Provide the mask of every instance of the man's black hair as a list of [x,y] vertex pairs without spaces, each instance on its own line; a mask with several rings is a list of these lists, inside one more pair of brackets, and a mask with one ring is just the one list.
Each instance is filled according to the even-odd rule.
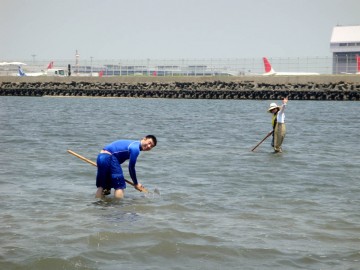
[[154,144],[155,147],[157,144],[157,140],[155,136],[153,135],[148,135],[144,138],[148,139],[152,139],[152,140]]

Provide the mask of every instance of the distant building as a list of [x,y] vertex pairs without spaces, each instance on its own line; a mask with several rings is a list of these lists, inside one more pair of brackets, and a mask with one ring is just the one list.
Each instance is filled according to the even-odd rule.
[[330,49],[333,54],[333,74],[348,73],[357,73],[356,64],[356,55],[360,55],[360,25],[356,26],[337,26],[333,28],[330,45]]

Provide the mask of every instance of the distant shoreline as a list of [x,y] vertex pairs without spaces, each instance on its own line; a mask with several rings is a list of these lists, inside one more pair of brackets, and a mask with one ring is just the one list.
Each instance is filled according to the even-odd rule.
[[11,77],[0,77],[0,96],[35,96],[68,97],[96,97],[119,98],[150,98],[195,99],[243,99],[276,100],[286,97],[293,100],[341,100],[360,101],[360,75],[334,76],[305,76],[269,77],[265,76],[249,77],[128,77],[85,78],[81,77],[31,77],[21,78]]
[[348,83],[360,83],[360,74],[345,74],[343,75],[330,75],[308,76],[246,76],[187,76],[181,77],[159,76],[132,76],[98,77],[78,77],[74,76],[64,77],[54,77],[46,76],[30,77],[0,76],[0,83],[5,82],[36,82],[40,83],[45,82],[60,82],[64,83],[75,82],[89,82],[93,83],[97,82],[102,83],[148,83],[155,82],[159,83],[182,82],[211,82],[215,81],[232,82],[248,82],[250,81],[260,83],[280,84],[293,83],[306,83],[310,82],[317,83],[336,83],[342,81]]

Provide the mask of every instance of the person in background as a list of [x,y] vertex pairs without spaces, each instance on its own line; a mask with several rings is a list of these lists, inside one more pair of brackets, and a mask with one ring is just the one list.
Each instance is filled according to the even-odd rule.
[[124,189],[126,188],[126,184],[121,165],[124,161],[129,160],[129,166],[128,164],[129,173],[135,188],[141,191],[143,187],[137,180],[135,166],[137,159],[141,151],[148,151],[157,145],[157,138],[153,135],[148,135],[139,141],[129,140],[121,140],[115,141],[104,147],[100,152],[97,158],[97,167],[98,167],[96,179],[97,192],[96,193],[96,198],[102,198],[106,195],[110,195],[112,187],[115,191],[113,196],[117,199],[122,199],[124,196]]
[[282,102],[282,106],[277,106],[277,104],[275,103],[271,103],[268,112],[273,114],[272,120],[273,132],[272,144],[271,144],[274,149],[275,152],[282,152],[282,144],[286,134],[285,117],[285,113],[284,113],[288,99],[289,98],[284,98]]

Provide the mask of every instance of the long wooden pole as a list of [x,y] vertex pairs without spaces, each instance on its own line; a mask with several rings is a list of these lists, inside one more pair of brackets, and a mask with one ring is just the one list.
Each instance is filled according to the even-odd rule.
[[[67,152],[71,154],[88,163],[92,165],[97,167],[97,164],[94,162],[73,151],[71,150],[67,150]],[[148,193],[148,190],[146,188],[142,187],[143,188],[139,191],[143,192]],[[126,182],[131,185],[134,186],[134,184],[128,180],[125,179]]]
[[264,138],[265,139],[263,139],[250,151],[253,151],[262,143],[273,133],[273,130],[269,132]]

